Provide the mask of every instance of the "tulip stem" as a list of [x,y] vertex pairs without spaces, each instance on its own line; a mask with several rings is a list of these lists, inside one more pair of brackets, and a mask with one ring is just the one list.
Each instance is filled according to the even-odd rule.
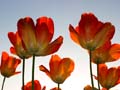
[[24,90],[24,81],[25,69],[25,58],[23,58],[23,62],[22,71],[22,86],[23,88],[22,89]]
[[35,55],[33,55],[33,59],[32,66],[32,90],[34,90],[34,77],[35,65]]
[[92,51],[90,49],[89,54],[90,58],[89,56],[90,60],[89,61],[90,66],[89,64],[90,68],[90,75],[91,79],[92,89],[94,89],[94,83],[93,79],[92,66],[92,58],[91,60],[92,56],[92,53],[91,55]]
[[58,82],[58,90],[60,90],[60,84]]
[[100,90],[99,78],[99,64],[97,62],[97,75],[98,81],[97,79],[98,85],[98,90]]
[[1,90],[3,90],[4,85],[6,78],[5,76],[3,79],[2,87]]

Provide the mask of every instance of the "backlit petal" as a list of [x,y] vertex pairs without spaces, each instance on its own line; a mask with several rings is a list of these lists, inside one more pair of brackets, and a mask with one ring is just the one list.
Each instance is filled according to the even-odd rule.
[[18,32],[20,36],[23,41],[23,44],[24,42],[26,49],[30,52],[28,53],[33,53],[38,49],[37,46],[35,32],[35,26],[33,20],[29,17],[25,17],[27,18],[21,18],[18,22],[17,24],[18,28]]
[[48,43],[50,44],[45,47],[43,47],[39,48],[39,51],[35,54],[38,55],[44,56],[49,55],[58,51],[58,50],[62,44],[63,42],[63,37],[61,36],[60,35],[57,39],[50,43]]
[[42,65],[38,67],[40,68],[39,69],[44,72],[46,73],[46,76],[47,74],[50,78],[50,73],[47,68]]
[[110,54],[113,58],[118,59],[120,58],[120,44],[113,44],[110,50]]
[[78,44],[80,44],[79,40],[79,36],[77,32],[75,30],[72,25],[69,25],[70,36],[72,40]]
[[36,30],[37,34],[36,32],[38,40],[40,41],[41,39],[44,40],[46,39],[48,43],[49,42],[50,42],[53,36],[54,32],[54,24],[52,19],[44,16],[45,17],[41,17],[37,19]]

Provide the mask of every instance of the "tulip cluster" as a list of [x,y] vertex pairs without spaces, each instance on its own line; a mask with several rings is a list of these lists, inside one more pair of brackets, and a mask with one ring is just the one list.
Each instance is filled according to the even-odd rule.
[[[91,13],[84,13],[83,15],[82,13],[81,19],[79,23],[75,28],[71,25],[69,25],[70,36],[73,41],[78,44],[85,49],[88,50],[89,58],[90,58],[89,63],[90,63],[90,67],[91,85],[93,86],[88,85],[83,89],[85,90],[101,90],[101,86],[102,88],[102,90],[108,90],[116,85],[120,83],[120,66],[116,68],[117,67],[111,67],[109,70],[107,67],[106,62],[112,62],[118,60],[119,60],[120,56],[120,44],[112,44],[111,41],[114,35],[115,29],[115,27],[109,22],[103,22],[99,21],[95,15]],[[93,75],[92,68],[92,63],[96,64],[97,66],[97,76]],[[94,81],[93,76],[95,76],[95,78],[98,82],[98,89],[94,86]]]
[[[12,45],[10,48],[10,52],[15,55],[19,57],[19,58],[9,55],[6,51],[2,52],[0,70],[1,75],[4,77],[2,86],[1,90],[3,90],[6,78],[8,78],[16,74],[20,73],[21,72],[16,72],[16,69],[18,65],[22,62],[22,81],[21,90],[46,90],[47,85],[42,87],[39,80],[34,80],[35,66],[35,61],[36,57],[52,55],[51,56],[49,63],[49,70],[43,65],[39,65],[39,70],[45,73],[53,82],[57,84],[57,87],[54,87],[49,90],[63,90],[60,88],[60,84],[63,84],[66,79],[70,76],[74,69],[75,65],[74,60],[68,57],[61,58],[60,55],[55,54],[59,49],[62,45],[63,41],[63,36],[60,36],[56,39],[52,41],[52,40],[54,33],[54,24],[53,19],[45,16],[41,17],[39,17],[36,21],[36,25],[34,22],[32,18],[30,17],[21,18],[18,20],[17,27],[17,31],[15,32],[8,32],[8,37]],[[120,83],[120,66],[118,67],[112,67],[108,68],[106,64],[106,62],[111,62],[119,60],[120,56],[120,44],[114,43],[116,44],[112,44],[112,39],[114,35],[115,31],[115,27],[109,22],[105,22],[105,23],[98,20],[96,16],[92,13],[83,13],[80,20],[78,24],[75,28],[70,24],[69,26],[70,38],[76,43],[88,51],[89,59],[90,78],[91,84],[84,87],[84,90],[109,90]],[[26,66],[25,65],[25,61],[30,58],[32,58],[32,66],[31,81],[29,81],[25,85],[25,70]],[[92,64],[96,64],[97,71],[97,75],[94,75],[92,69]],[[98,83],[98,84],[97,88],[94,84],[94,78],[96,79]]]

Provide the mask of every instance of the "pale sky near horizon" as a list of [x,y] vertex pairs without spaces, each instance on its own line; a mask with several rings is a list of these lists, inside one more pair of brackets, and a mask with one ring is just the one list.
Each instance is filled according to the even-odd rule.
[[[83,90],[84,86],[91,83],[90,82],[89,69],[89,65],[88,63],[89,59],[88,52],[75,43],[70,39],[68,27],[70,23],[74,26],[76,26],[77,25],[80,19],[82,13],[88,12],[94,13],[94,14],[98,19],[99,20],[103,22],[110,22],[114,25],[116,29],[115,34],[112,40],[112,43],[120,43],[120,0],[69,0],[8,0],[1,0],[0,3],[0,33],[1,31],[0,40],[0,44],[1,48],[0,49],[0,53],[2,53],[2,51],[7,51],[9,54],[9,49],[12,44],[10,42],[7,36],[7,33],[11,31],[16,33],[17,28],[16,24],[19,19],[24,17],[29,16],[33,19],[36,24],[36,18],[43,16],[47,16],[52,18],[54,22],[55,31],[54,35],[53,40],[59,36],[60,35],[64,36],[64,40],[62,45],[58,52],[54,53],[57,54],[62,58],[67,57],[69,57],[74,60],[75,64],[75,69],[71,75],[71,76],[66,79],[64,83],[60,85],[62,89],[63,90]],[[42,86],[46,85],[46,90],[50,90],[50,88],[57,86],[46,74],[40,71],[39,70],[38,66],[42,64],[43,65],[49,68],[49,60],[51,56],[50,54],[49,56],[41,57],[36,57],[36,63],[35,68],[36,66],[35,73],[35,79],[39,80]],[[10,77],[11,78],[7,78],[4,86],[4,90],[21,90],[21,84],[22,86],[21,78],[21,74]],[[31,81],[31,65],[32,58],[28,59],[30,60],[26,60],[26,66],[25,83]],[[119,61],[110,63],[106,63],[111,67],[112,66],[119,66],[120,64],[120,59]],[[111,89],[112,90],[120,90],[120,85],[117,85],[117,86]],[[0,74],[0,87],[1,89],[2,80],[3,78]],[[17,69],[19,71],[21,71],[22,65],[19,65]],[[96,76],[96,69],[92,70]],[[93,68],[96,68],[96,65],[93,64]]]

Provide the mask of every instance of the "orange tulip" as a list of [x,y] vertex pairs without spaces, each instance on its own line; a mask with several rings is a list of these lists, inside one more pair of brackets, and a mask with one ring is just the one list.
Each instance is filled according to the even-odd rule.
[[53,38],[54,30],[54,24],[51,18],[45,17],[41,17],[37,19],[37,22],[35,26],[34,23],[32,19],[33,18],[27,17],[25,18],[23,18],[18,21],[18,32],[24,44],[27,51],[32,55],[39,56],[43,56],[51,54],[57,51],[61,45],[63,40],[63,37],[61,36],[58,37],[55,41],[51,42],[52,38]]
[[101,90],[108,90],[106,88],[102,88]]
[[99,67],[99,81],[102,87],[107,89],[107,90],[111,88],[120,83],[119,81],[120,77],[120,67],[117,68],[113,67],[108,69],[108,67],[104,64],[100,64]]
[[[44,90],[46,89],[42,89],[41,86],[41,85],[38,80],[34,80],[34,86],[35,86],[34,90]],[[23,90],[32,90],[32,82],[28,82],[23,88],[25,89]]]
[[14,33],[13,32],[9,32],[8,35],[8,37],[10,41],[13,45],[14,46],[10,48],[11,53],[18,55],[20,58],[26,58],[30,57],[30,56],[27,52],[25,48],[19,35],[18,36],[18,32]]
[[[56,87],[53,88],[49,90],[58,90],[58,88]],[[61,90],[60,87],[59,90]]]
[[44,72],[56,83],[60,84],[64,82],[69,75],[70,75],[74,68],[74,62],[69,58],[65,58],[61,59],[58,55],[52,55],[52,56],[49,63],[50,69],[50,71],[42,65],[39,67],[40,70]]
[[110,50],[110,55],[115,59],[119,59],[120,57],[120,44],[113,44]]
[[72,25],[69,26],[70,35],[72,40],[83,47],[84,48],[89,50],[93,50],[100,47],[106,42],[108,41],[113,37],[115,30],[114,26],[110,23],[108,22],[104,23],[99,21],[98,20],[92,13],[86,14],[88,13],[84,13],[83,15],[82,13],[81,19],[78,26],[74,29]]
[[106,63],[107,62],[111,62],[117,60],[117,59],[112,58],[109,52],[110,52],[110,50],[112,47],[111,42],[108,42],[101,47],[95,50],[93,50],[91,54],[92,54],[92,58],[91,56],[93,62],[97,64]]
[[99,90],[97,88],[91,89],[93,88],[89,85],[88,85],[84,87],[84,90]]
[[16,58],[8,55],[8,53],[4,52],[2,52],[1,62],[0,69],[1,74],[5,77],[9,77],[16,74],[21,73],[19,72],[15,72],[16,69],[19,64],[20,64],[21,60],[20,59],[16,59]]

